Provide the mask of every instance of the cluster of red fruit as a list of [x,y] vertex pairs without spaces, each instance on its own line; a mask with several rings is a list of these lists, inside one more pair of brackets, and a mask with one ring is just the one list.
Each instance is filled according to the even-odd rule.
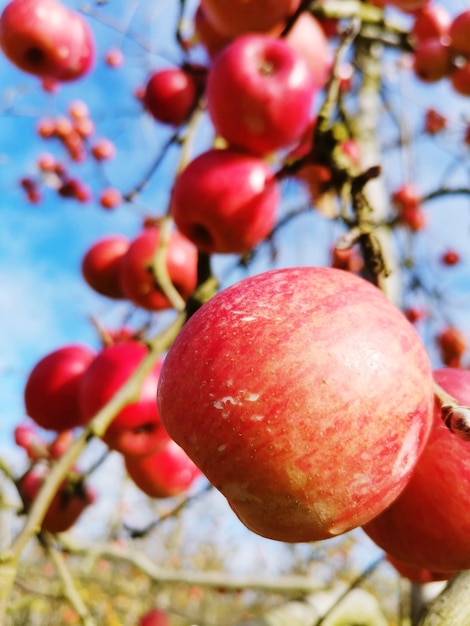
[[[82,273],[87,283],[98,293],[107,297],[117,299],[127,299],[142,308],[155,311],[173,308],[172,304],[162,290],[157,279],[158,274],[154,264],[161,240],[161,227],[156,223],[149,223],[133,241],[122,235],[108,236],[96,242],[86,253],[82,262]],[[165,250],[165,263],[169,278],[185,302],[194,290],[197,282],[197,248],[175,229],[170,234]]]
[[[42,139],[48,140],[57,139],[65,149],[68,157],[75,162],[84,162],[90,155],[96,162],[102,162],[114,158],[116,151],[114,144],[111,140],[105,137],[94,138],[95,126],[89,114],[88,106],[81,100],[76,100],[71,102],[68,108],[68,115],[64,115],[53,118],[43,118],[38,121],[37,132]],[[64,162],[47,151],[38,156],[37,165],[39,174],[37,178],[29,177],[22,179],[21,183],[27,194],[29,201],[34,203],[41,201],[41,185],[55,189],[63,198],[73,198],[82,203],[90,202],[93,196],[91,188],[79,178],[70,174]],[[101,206],[108,209],[117,207],[122,201],[121,193],[112,188],[106,188],[101,191],[99,199]]]
[[417,77],[426,82],[433,83],[447,77],[456,93],[466,96],[470,96],[470,45],[469,41],[470,21],[470,10],[464,10],[452,18],[444,6],[431,0],[418,0],[411,2],[404,0],[395,0],[388,3],[413,14],[414,21],[410,34],[412,44],[414,49],[413,56],[413,68]]
[[[28,424],[19,426],[15,432],[17,444],[24,448],[34,463],[19,482],[19,489],[27,507],[32,502],[49,470],[48,464],[63,454],[73,440],[73,429],[86,425],[115,394],[136,370],[148,352],[146,345],[124,334],[122,339],[96,353],[84,345],[68,345],[52,352],[40,360],[29,373],[24,392],[26,414],[42,429],[56,432],[57,436],[52,444],[47,444],[36,428]],[[124,457],[127,472],[136,485],[146,494],[155,498],[169,497],[186,491],[200,472],[179,446],[169,438],[161,423],[155,401],[158,378],[162,366],[159,361],[142,384],[137,398],[121,410],[103,435],[103,440],[111,450],[119,451]],[[94,501],[94,495],[85,484],[83,474],[75,468],[64,482],[55,497],[41,527],[52,532],[60,532],[73,525],[84,508]]]

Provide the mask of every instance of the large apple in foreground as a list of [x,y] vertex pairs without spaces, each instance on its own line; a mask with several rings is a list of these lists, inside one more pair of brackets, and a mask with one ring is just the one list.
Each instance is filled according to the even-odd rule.
[[383,511],[403,490],[427,440],[432,423],[433,383],[428,356],[413,327],[396,307],[374,286],[358,277],[337,269],[305,267],[276,270],[256,275],[220,292],[191,317],[172,345],[163,364],[158,391],[158,404],[161,418],[171,438],[179,444],[213,484],[224,494],[235,512],[248,528],[264,537],[290,542],[311,541],[335,536],[364,523]]
[[283,40],[265,35],[251,35],[239,37],[221,51],[214,61],[208,75],[206,93],[208,110],[216,131],[230,144],[258,155],[265,155],[295,143],[306,129],[311,119],[313,98],[319,89],[303,55]]
[[[405,490],[387,510],[363,528],[373,541],[393,557],[432,571],[449,572],[470,568],[470,450],[468,442],[463,441],[446,427],[441,417],[441,410],[436,403],[432,432],[424,451]],[[435,382],[464,405],[470,405],[470,371],[453,368],[445,368],[434,371]]]
[[56,0],[11,0],[6,6],[0,18],[0,46],[9,60],[21,70],[46,79],[61,81],[68,81],[77,79],[89,72],[94,62],[95,48],[93,33],[85,19],[78,13]]

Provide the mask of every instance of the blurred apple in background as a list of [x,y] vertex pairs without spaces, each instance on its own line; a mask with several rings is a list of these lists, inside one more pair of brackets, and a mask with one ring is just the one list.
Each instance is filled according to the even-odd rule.
[[233,38],[245,33],[260,32],[266,32],[276,27],[282,26],[286,19],[295,12],[301,0],[201,0],[201,6],[208,20],[218,32],[229,38]]
[[[50,504],[41,525],[41,529],[54,533],[64,532],[73,526],[86,508],[96,500],[96,493],[84,483],[78,470],[74,470],[63,482]],[[49,472],[49,468],[44,465],[34,465],[21,479],[19,485],[19,490],[27,508],[32,504]]]
[[95,54],[95,47],[93,34],[87,22],[80,14],[64,5],[57,0],[12,0],[5,7],[0,18],[0,46],[10,61],[20,69],[44,79],[52,79],[58,81],[68,81],[78,79],[90,71],[93,65]]
[[280,190],[273,172],[262,159],[233,149],[221,150],[213,149],[198,156],[185,168],[177,178],[173,187],[170,210],[178,229],[202,251],[208,253],[243,253],[249,251],[269,235],[275,223],[280,197]]
[[121,299],[125,297],[120,283],[120,265],[122,258],[129,248],[130,242],[128,238],[122,235],[110,235],[94,243],[85,254],[82,263],[82,275],[89,286],[95,291],[100,294],[113,299]]
[[[128,456],[149,454],[163,448],[169,438],[161,423],[155,401],[155,395],[162,362],[158,362],[146,379],[140,389],[137,398],[120,410],[103,435],[104,442],[112,449]],[[148,353],[148,349],[145,344],[134,340],[130,340],[104,348],[97,356],[88,369],[80,384],[80,405],[84,416],[89,420],[109,401],[135,371]]]
[[83,375],[95,357],[94,351],[83,345],[68,345],[52,352],[45,356],[34,366],[27,379],[24,391],[24,397],[26,412],[38,425],[45,429],[59,431],[68,430],[83,425],[88,421],[81,411],[79,401],[79,387]]
[[[133,240],[122,260],[120,270],[120,282],[123,293],[135,304],[149,310],[159,310],[172,308],[172,305],[156,281],[152,267],[161,239],[161,231],[159,226],[149,226]],[[176,230],[171,233],[165,253],[166,268],[171,281],[184,300],[187,300],[197,285],[197,249],[185,236]]]
[[165,498],[184,493],[201,473],[184,451],[171,439],[162,450],[153,454],[141,457],[126,457],[125,462],[126,469],[130,477],[140,490],[152,498]]

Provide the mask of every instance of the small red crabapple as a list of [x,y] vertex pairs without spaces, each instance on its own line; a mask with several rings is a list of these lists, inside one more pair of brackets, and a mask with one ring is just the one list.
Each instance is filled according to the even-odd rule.
[[447,126],[447,118],[434,109],[432,108],[428,108],[425,113],[424,132],[429,134],[434,135],[444,130]]
[[124,61],[124,56],[121,50],[117,48],[110,48],[105,55],[105,61],[108,66],[113,68],[117,68],[121,67]]
[[99,138],[94,144],[91,149],[92,156],[98,161],[101,161],[111,159],[116,155],[116,149],[114,143],[110,140],[106,138]]
[[108,187],[102,191],[99,197],[99,201],[102,207],[106,209],[113,209],[120,205],[123,199],[121,193],[117,189],[112,187]]
[[448,250],[442,254],[441,259],[442,264],[449,266],[453,266],[459,263],[460,261],[460,255],[454,250]]

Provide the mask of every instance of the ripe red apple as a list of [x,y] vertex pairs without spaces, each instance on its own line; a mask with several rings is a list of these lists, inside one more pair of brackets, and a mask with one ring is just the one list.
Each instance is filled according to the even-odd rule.
[[24,449],[30,459],[35,460],[43,458],[47,458],[49,454],[47,442],[40,435],[35,424],[24,422],[14,428],[14,435],[15,443],[20,447]]
[[312,74],[317,89],[322,89],[326,84],[332,68],[333,58],[332,50],[328,39],[320,22],[312,15],[305,11],[296,19],[294,25],[288,33],[285,39],[291,46],[305,58]]
[[186,121],[194,107],[198,96],[198,90],[196,82],[191,73],[179,67],[168,68],[152,73],[146,84],[143,102],[146,109],[155,119],[163,123],[177,126]]
[[95,55],[95,46],[92,31],[81,15],[56,0],[11,0],[4,9],[0,19],[0,46],[9,60],[20,69],[45,79],[52,79],[58,81],[68,81],[77,79],[89,72],[93,64]]
[[[144,382],[136,399],[120,410],[103,435],[104,442],[112,449],[129,456],[136,456],[149,454],[162,448],[168,442],[168,437],[161,423],[155,401],[155,396],[161,365],[159,361]],[[135,371],[149,351],[144,344],[137,341],[127,341],[104,348],[92,362],[81,382],[79,399],[83,415],[89,420],[109,401]]]
[[140,457],[126,457],[125,462],[126,469],[130,477],[140,490],[152,498],[165,498],[174,496],[185,492],[199,475],[200,471],[180,446],[170,439],[163,449],[155,453]]
[[470,61],[467,61],[462,65],[453,69],[450,75],[450,80],[453,88],[455,92],[466,97],[470,96]]
[[61,431],[83,425],[87,422],[87,418],[81,414],[78,397],[80,383],[83,375],[95,357],[95,353],[89,348],[83,345],[67,345],[46,355],[34,366],[28,377],[24,391],[24,397],[26,412],[38,425],[45,429]]
[[454,326],[447,326],[437,335],[436,342],[439,348],[441,359],[444,364],[451,367],[459,367],[463,356],[467,350],[468,346],[468,341],[466,337],[459,329]]
[[468,59],[470,56],[470,9],[466,9],[453,18],[449,28],[450,45],[455,52],[462,55]]
[[201,0],[201,5],[208,19],[217,31],[228,38],[232,38],[246,33],[267,32],[283,23],[298,7],[300,0]]
[[168,614],[164,611],[158,608],[154,608],[149,611],[142,616],[139,621],[138,626],[171,626]]
[[[160,242],[160,227],[152,226],[144,229],[142,233],[133,240],[121,262],[120,275],[121,288],[126,296],[137,305],[149,310],[161,310],[173,307],[156,282],[152,269],[152,264]],[[182,297],[187,300],[197,285],[197,251],[194,245],[184,236],[176,230],[171,233],[170,241],[166,251],[166,261],[167,269],[170,279]]]
[[414,13],[421,10],[430,0],[385,0],[384,3],[386,5],[392,5],[407,13]]
[[428,39],[442,38],[448,34],[451,21],[450,15],[446,8],[439,3],[429,2],[419,9],[415,16],[415,20],[411,30],[412,38],[417,41]]
[[292,144],[300,138],[310,122],[314,97],[318,89],[313,76],[303,56],[283,40],[264,35],[246,35],[236,39],[220,52],[214,61],[208,76],[206,93],[208,110],[216,131],[230,144],[258,155],[265,155]]
[[425,82],[431,83],[436,82],[451,74],[452,66],[452,55],[448,43],[445,39],[435,38],[429,38],[418,42],[414,51],[414,59],[413,66],[414,72],[418,78]]
[[194,15],[194,27],[196,36],[200,44],[202,44],[211,58],[215,57],[231,40],[231,38],[225,36],[217,31],[217,30],[208,19],[203,7],[201,4],[199,4]]
[[413,327],[400,312],[375,286],[352,274],[331,268],[303,267],[269,271],[241,281],[217,294],[189,319],[170,348],[163,365],[158,390],[158,402],[161,418],[170,436],[185,450],[213,485],[225,495],[236,514],[249,529],[267,538],[291,542],[313,541],[338,535],[370,520],[392,502],[404,488],[424,446],[432,424],[433,384],[428,356]]
[[[86,507],[93,503],[96,499],[96,493],[80,479],[80,472],[75,470],[62,484],[51,502],[41,525],[41,529],[53,533],[65,532],[73,526]],[[27,509],[32,504],[49,472],[49,468],[44,465],[35,465],[20,479],[19,490]]]
[[88,285],[98,293],[107,297],[117,299],[125,298],[120,282],[120,266],[122,258],[127,251],[130,245],[129,239],[122,235],[112,235],[101,239],[91,246],[84,256],[82,263],[82,273],[84,278]]
[[198,156],[183,170],[176,180],[173,189],[170,210],[178,229],[196,245],[199,250],[209,253],[242,253],[251,250],[270,233],[274,225],[280,198],[279,186],[272,171],[262,159],[233,149],[221,150],[213,149]]
[[[434,410],[434,419],[432,431],[424,451],[417,463],[410,480],[401,495],[380,515],[363,528],[373,541],[392,556],[416,566],[438,572],[452,572],[470,568],[470,518],[468,514],[470,503],[470,460],[468,444],[450,431],[442,420],[440,406],[436,403]],[[470,405],[470,371],[453,368],[442,368],[433,372],[436,382],[463,405]]]

